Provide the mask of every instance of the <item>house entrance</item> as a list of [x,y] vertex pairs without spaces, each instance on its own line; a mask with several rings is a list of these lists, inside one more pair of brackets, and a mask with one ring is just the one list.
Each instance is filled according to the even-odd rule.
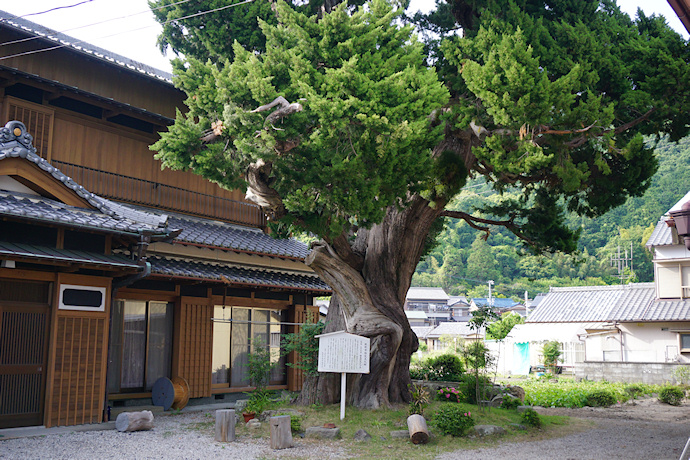
[[50,283],[9,280],[0,280],[0,428],[40,425],[43,424],[47,359],[48,329],[50,306],[49,301],[51,287]]

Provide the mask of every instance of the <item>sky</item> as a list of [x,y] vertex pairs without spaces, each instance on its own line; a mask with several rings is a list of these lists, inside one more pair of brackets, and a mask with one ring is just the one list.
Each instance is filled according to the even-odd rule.
[[[148,6],[147,0],[39,0],[15,1],[1,0],[0,10],[19,16],[41,12],[61,6],[78,5],[36,15],[26,16],[26,19],[66,34],[88,43],[162,70],[170,72],[171,68],[169,60],[174,55],[168,50],[168,56],[163,56],[155,43],[162,27],[156,23]],[[639,6],[647,15],[656,14],[663,15],[671,26],[687,39],[689,35],[667,2],[663,0],[618,0],[621,9],[634,17]],[[411,9],[426,11],[434,7],[434,0],[412,0]]]

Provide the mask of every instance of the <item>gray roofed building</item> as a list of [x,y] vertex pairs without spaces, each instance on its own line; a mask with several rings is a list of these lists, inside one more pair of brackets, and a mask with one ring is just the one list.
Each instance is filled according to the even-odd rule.
[[211,280],[241,286],[256,286],[279,289],[286,288],[328,294],[331,289],[318,276],[302,273],[295,273],[282,270],[256,269],[234,265],[205,262],[173,258],[164,258],[153,256],[147,259],[151,264],[153,277],[170,277],[200,280]]
[[651,249],[655,247],[678,245],[677,239],[674,239],[672,228],[669,224],[670,219],[669,212],[680,210],[683,203],[690,200],[690,191],[684,197],[675,204],[672,208],[668,210],[666,214],[660,217],[660,220],[658,221],[652,234],[646,243],[647,248]]
[[622,321],[649,321],[650,315],[654,314],[655,289],[653,283],[635,283],[637,284],[602,286],[566,287],[551,288],[549,292],[529,316],[528,322],[554,323],[559,322],[599,322]]
[[410,287],[406,296],[406,299],[411,302],[412,301],[440,301],[446,304],[450,298],[446,292],[442,288],[438,287]]
[[58,47],[65,47],[73,51],[93,58],[98,60],[119,66],[123,69],[141,74],[172,85],[172,76],[171,74],[88,43],[60,32],[0,10],[0,21],[9,27],[38,36]]
[[432,339],[437,339],[443,336],[449,336],[467,338],[483,338],[485,334],[484,328],[474,329],[471,328],[469,322],[442,322],[435,328],[431,332],[427,334],[427,338]]

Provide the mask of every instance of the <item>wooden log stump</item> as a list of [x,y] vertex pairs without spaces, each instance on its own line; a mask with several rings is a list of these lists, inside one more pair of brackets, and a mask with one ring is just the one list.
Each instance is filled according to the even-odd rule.
[[407,420],[408,429],[411,441],[415,444],[426,444],[429,440],[429,434],[427,426],[426,421],[423,416],[418,414],[414,414],[409,416]]
[[153,412],[144,410],[146,411],[134,412],[126,412],[119,414],[116,420],[116,429],[121,432],[127,432],[145,430],[151,430],[154,426],[153,419],[154,421]]
[[269,419],[270,429],[270,445],[272,449],[283,449],[292,447],[293,443],[291,429],[291,418],[288,414],[283,416],[274,416]]
[[231,409],[226,410],[216,410],[215,431],[215,441],[222,442],[235,442],[235,433],[236,421],[235,410]]

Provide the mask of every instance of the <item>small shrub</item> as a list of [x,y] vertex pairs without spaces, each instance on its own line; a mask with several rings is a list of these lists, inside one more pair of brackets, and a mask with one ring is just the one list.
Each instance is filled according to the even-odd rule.
[[290,414],[290,420],[291,432],[294,433],[298,433],[302,431],[301,420],[302,419],[298,416]]
[[434,357],[432,357],[427,360],[429,367],[434,370],[441,381],[459,381],[464,372],[464,368],[461,361],[458,356],[451,354],[447,354]]
[[437,399],[442,401],[451,402],[461,402],[465,400],[465,395],[459,390],[453,387],[447,387],[437,390]]
[[659,393],[658,400],[662,402],[670,405],[679,406],[684,398],[685,394],[683,390],[677,387],[673,386],[668,386],[661,389]]
[[585,398],[585,405],[592,407],[608,407],[616,403],[616,398],[610,391],[606,390],[594,390],[587,394]]
[[418,414],[423,415],[424,410],[430,401],[430,394],[428,389],[424,386],[420,384],[412,384],[410,386],[411,400],[409,404],[409,415]]
[[541,427],[542,423],[541,419],[539,415],[535,410],[531,408],[527,408],[522,412],[521,417],[522,421],[527,425],[537,428]]
[[683,365],[679,365],[674,369],[672,373],[678,384],[684,385],[690,383],[690,366]]
[[[465,396],[465,401],[470,404],[477,404],[477,390],[476,392],[477,385],[475,376],[467,373],[461,380],[461,386],[460,390]],[[491,386],[491,381],[488,377],[480,376],[479,379],[479,398],[482,400],[487,399],[488,393],[487,389]]]
[[437,412],[434,419],[436,426],[441,432],[457,437],[463,436],[475,423],[471,416],[471,412],[465,411],[461,406],[453,404],[445,404]]
[[628,396],[632,399],[636,399],[638,397],[642,396],[644,393],[644,389],[641,385],[637,384],[631,384],[625,386],[624,390]]
[[512,397],[508,395],[505,395],[502,402],[500,407],[504,409],[512,410],[516,410],[521,404],[522,406],[522,401],[518,398]]

